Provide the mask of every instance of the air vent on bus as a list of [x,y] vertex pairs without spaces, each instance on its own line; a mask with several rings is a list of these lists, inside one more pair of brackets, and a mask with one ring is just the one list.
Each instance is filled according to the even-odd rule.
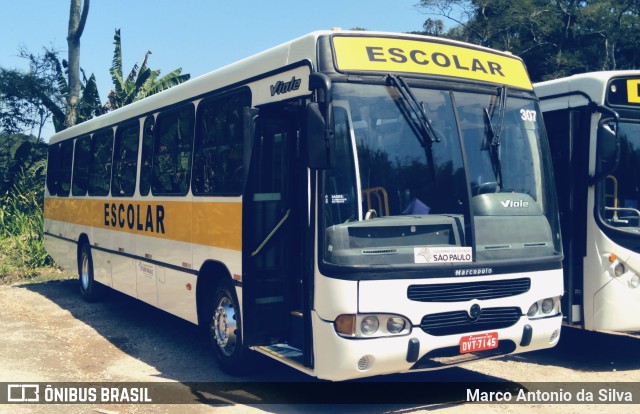
[[525,242],[524,247],[543,247],[548,245],[549,244],[545,242],[542,242],[538,243],[526,243]]
[[427,302],[462,302],[476,299],[483,300],[494,299],[518,295],[529,291],[532,281],[528,278],[520,278],[518,279],[483,281],[463,283],[451,283],[416,285],[412,285],[407,288],[407,298],[414,301]]
[[452,335],[456,334],[476,332],[487,330],[503,329],[512,326],[517,323],[521,315],[521,310],[517,307],[505,307],[503,308],[486,308],[482,309],[480,317],[475,321],[471,319],[466,311],[456,311],[427,315],[423,317],[420,326],[426,333],[436,336]]
[[511,249],[512,246],[508,245],[498,245],[494,246],[484,246],[484,249],[487,250],[500,250]]
[[360,252],[364,255],[381,255],[396,254],[398,253],[397,249],[378,249],[374,250],[363,250]]

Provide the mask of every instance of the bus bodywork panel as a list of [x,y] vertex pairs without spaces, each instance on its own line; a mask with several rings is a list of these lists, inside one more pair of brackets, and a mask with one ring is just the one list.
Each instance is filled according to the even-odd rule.
[[[636,253],[621,246],[600,232],[595,222],[591,221],[589,223],[587,255],[584,259],[585,263],[584,291],[585,295],[583,321],[585,330],[602,330],[631,331],[640,329],[640,321],[637,316],[640,312],[640,289],[635,288],[631,282],[636,270],[640,270],[640,256]],[[622,276],[615,276],[615,266],[620,262],[624,263],[627,270]],[[614,262],[609,261],[612,254],[617,258]]]
[[[337,291],[353,293],[357,288],[358,302],[357,314],[393,314],[405,317],[411,322],[411,333],[402,336],[371,338],[347,338],[337,335],[333,321],[338,313],[356,313],[353,309],[340,303],[350,303],[343,295],[331,296],[333,301],[330,305],[316,299],[316,308],[313,313],[314,330],[318,330],[318,341],[314,347],[316,362],[316,374],[319,378],[337,380],[394,373],[437,369],[460,364],[483,358],[501,356],[500,352],[515,353],[534,351],[555,346],[559,338],[562,315],[532,319],[526,315],[529,305],[549,297],[560,297],[563,292],[561,270],[546,271],[485,277],[481,282],[506,281],[515,279],[530,278],[532,287],[522,295],[485,300],[472,300],[456,302],[437,302],[427,303],[409,299],[407,294],[410,286],[467,283],[479,282],[477,278],[460,277],[454,280],[430,279],[412,279],[348,281],[327,278],[320,276],[318,281],[324,292]],[[481,309],[502,309],[513,307],[515,302],[527,306],[518,308],[519,317],[512,325],[505,328],[473,331],[450,334],[429,334],[421,328],[422,319],[430,315],[460,312],[468,313],[471,307],[477,303]],[[489,332],[497,332],[500,349],[494,354],[479,354],[475,356],[457,353],[462,338],[471,335],[481,335]],[[407,362],[411,341],[419,344],[417,361]],[[523,344],[527,335],[531,335],[530,343]],[[343,311],[330,313],[335,308]],[[440,359],[441,355],[451,353],[446,357]]]

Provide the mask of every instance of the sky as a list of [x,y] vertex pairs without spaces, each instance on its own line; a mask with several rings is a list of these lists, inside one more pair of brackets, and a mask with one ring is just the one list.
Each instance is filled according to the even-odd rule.
[[[161,69],[161,75],[180,67],[193,78],[233,62],[313,31],[337,27],[348,29],[358,27],[370,30],[405,32],[421,30],[424,22],[428,16],[415,6],[419,0],[322,0],[318,1],[284,0],[273,1],[259,0],[184,0],[180,1],[154,0],[92,0],[87,23],[81,38],[80,65],[87,75],[95,74],[101,99],[104,103],[112,83],[109,71],[113,56],[113,38],[115,29],[120,29],[125,77],[135,63],[140,64],[147,50],[152,51],[148,65],[153,69]],[[0,15],[0,66],[7,68],[28,69],[28,63],[17,55],[21,46],[33,54],[41,53],[44,46],[60,52],[60,58],[67,58],[67,37],[70,0],[0,0],[2,11]],[[45,137],[54,131],[48,126]]]

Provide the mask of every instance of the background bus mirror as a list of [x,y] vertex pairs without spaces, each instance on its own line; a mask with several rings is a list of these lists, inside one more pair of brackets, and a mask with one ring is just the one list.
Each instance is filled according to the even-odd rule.
[[592,178],[592,185],[604,178],[616,169],[618,165],[620,154],[620,144],[617,132],[617,122],[616,118],[602,117],[598,124],[596,149],[597,153],[596,158],[595,174]]
[[306,113],[307,147],[308,151],[308,166],[313,169],[323,170],[332,168],[335,162],[335,140],[333,132],[333,109],[331,104],[327,105],[326,117],[323,115],[318,103],[311,103],[307,106]]

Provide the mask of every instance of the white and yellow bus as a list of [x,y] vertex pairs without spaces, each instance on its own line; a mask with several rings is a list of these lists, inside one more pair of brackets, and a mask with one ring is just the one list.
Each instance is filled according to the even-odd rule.
[[539,83],[533,86],[540,99],[549,138],[557,184],[565,258],[564,266],[566,294],[563,299],[563,312],[568,324],[591,330],[636,331],[640,328],[640,201],[640,71],[610,71],[589,73]]
[[561,237],[549,151],[536,97],[522,61],[511,55],[458,42],[412,35],[338,30],[314,32],[57,134],[50,141],[45,210],[46,246],[59,265],[78,270],[82,297],[94,301],[106,285],[208,329],[217,360],[228,371],[240,370],[252,349],[316,377],[333,380],[441,368],[479,359],[552,347],[558,342],[561,324],[560,299],[563,293]]

